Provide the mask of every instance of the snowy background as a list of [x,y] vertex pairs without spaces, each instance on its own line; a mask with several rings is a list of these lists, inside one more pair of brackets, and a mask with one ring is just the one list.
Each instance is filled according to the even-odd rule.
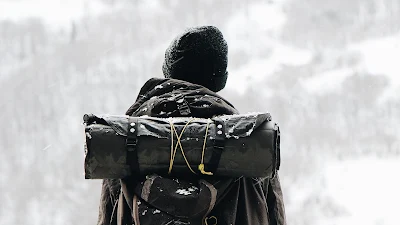
[[149,77],[162,77],[161,68],[164,52],[173,37],[188,27],[199,25],[214,25],[220,28],[228,41],[230,75],[226,89],[220,92],[243,112],[269,111],[282,128],[282,166],[280,171],[289,225],[396,225],[400,224],[400,25],[400,0],[296,0],[240,1],[224,0],[216,1],[72,0],[0,0],[0,153],[0,225],[47,225],[96,224],[101,181],[83,179],[83,134],[82,117],[84,113],[123,114],[135,99],[140,87]]

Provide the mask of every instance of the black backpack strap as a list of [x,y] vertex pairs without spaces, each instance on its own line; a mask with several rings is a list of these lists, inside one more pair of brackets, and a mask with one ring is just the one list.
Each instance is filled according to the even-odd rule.
[[128,121],[129,121],[126,141],[127,155],[127,164],[130,165],[132,175],[137,174],[139,174],[140,170],[139,166],[138,155],[136,150],[137,142],[137,132],[139,127],[138,124],[138,119],[133,117],[129,117]]
[[216,117],[212,119],[214,122],[216,128],[215,131],[214,146],[210,161],[209,162],[207,166],[206,171],[211,171],[214,175],[216,171],[217,170],[222,153],[224,149],[225,143],[225,126],[223,120],[219,118]]

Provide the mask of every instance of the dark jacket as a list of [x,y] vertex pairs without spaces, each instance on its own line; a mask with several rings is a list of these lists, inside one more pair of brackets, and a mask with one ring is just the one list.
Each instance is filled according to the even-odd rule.
[[[231,225],[282,225],[286,224],[282,193],[278,176],[277,174],[273,179],[259,178],[216,178],[212,177],[205,180],[216,189],[216,200],[211,209],[199,212],[204,214],[198,219],[193,220],[177,219],[170,212],[171,205],[157,208],[142,199],[137,200],[137,187],[143,185],[145,178],[131,177],[121,180],[104,180],[102,189],[99,213],[98,225],[116,225],[135,224],[133,217],[139,218],[142,225],[155,224],[205,224],[203,220],[208,220],[206,224]],[[136,101],[128,110],[126,114],[132,116],[140,116],[145,115],[157,117],[169,117],[190,116],[204,118],[210,118],[217,115],[238,114],[237,110],[227,101],[220,96],[204,87],[179,80],[151,78],[142,88]],[[189,115],[182,115],[182,110],[179,110],[173,102],[183,97],[189,108]],[[167,183],[175,179],[163,177]],[[145,213],[152,208],[152,213]],[[179,207],[177,201],[172,203]]]

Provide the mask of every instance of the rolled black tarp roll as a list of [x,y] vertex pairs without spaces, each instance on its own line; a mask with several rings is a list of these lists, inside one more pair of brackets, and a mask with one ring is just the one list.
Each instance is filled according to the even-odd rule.
[[[168,174],[171,163],[173,160],[171,175],[178,176],[193,176],[200,175],[207,176],[199,170],[203,154],[204,170],[209,175],[233,177],[273,177],[279,166],[280,160],[279,143],[280,135],[278,125],[272,121],[269,113],[251,113],[242,115],[225,115],[209,119],[185,117],[169,118],[114,116],[96,116],[92,114],[84,115],[86,139],[85,148],[85,179],[123,178],[131,175]],[[184,154],[192,170],[190,170],[184,158],[179,145],[177,147],[175,157],[171,160],[173,153],[177,144],[177,139],[182,134],[180,140]],[[207,134],[205,147],[203,151],[206,130]],[[171,128],[176,129],[176,134],[174,130],[171,137]]]

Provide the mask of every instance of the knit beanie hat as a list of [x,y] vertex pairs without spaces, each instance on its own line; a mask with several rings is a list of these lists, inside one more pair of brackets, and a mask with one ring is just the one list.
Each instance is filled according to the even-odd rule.
[[228,60],[227,58],[228,48],[227,44],[220,30],[213,26],[202,26],[188,29],[187,31],[175,38],[167,49],[166,49],[164,62],[162,67],[165,78],[171,78],[178,79],[201,85],[215,92],[222,90],[225,86],[227,80],[228,72],[226,72]]

